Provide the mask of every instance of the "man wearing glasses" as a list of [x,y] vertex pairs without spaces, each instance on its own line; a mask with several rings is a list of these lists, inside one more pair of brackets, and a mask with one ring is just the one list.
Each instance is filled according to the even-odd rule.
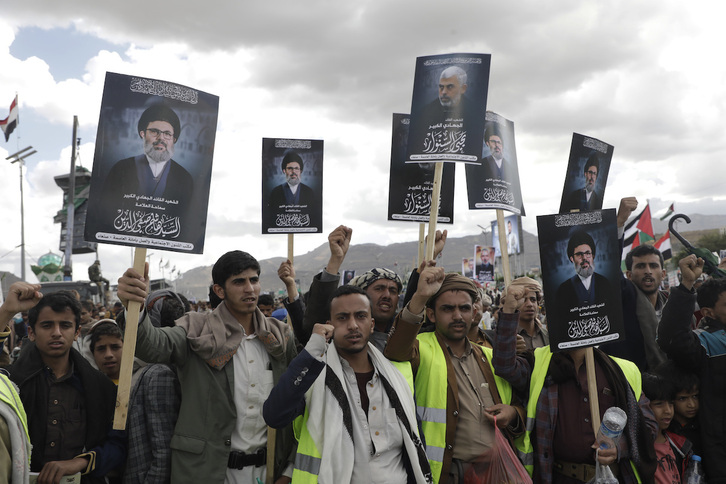
[[286,179],[285,183],[278,186],[273,189],[270,196],[270,205],[273,210],[277,210],[282,207],[288,205],[307,205],[309,209],[315,204],[315,194],[313,189],[301,182],[304,163],[300,155],[293,151],[288,151],[283,157],[281,164],[281,169]]
[[568,212],[574,210],[584,211],[601,210],[603,201],[602,196],[595,191],[595,187],[599,171],[599,158],[594,152],[587,160],[584,167],[585,188],[580,189],[570,192],[564,202],[561,213]]
[[[570,238],[567,248],[567,256],[573,264],[576,274],[561,284],[556,293],[556,305],[561,315],[560,321],[569,321],[577,318],[583,308],[590,306],[594,310],[597,305],[605,302],[610,292],[610,284],[607,278],[595,272],[595,264],[596,246],[593,238],[583,230],[576,230]],[[571,311],[577,307],[581,311]]]
[[[180,121],[176,113],[164,104],[154,104],[142,113],[137,126],[139,135],[143,142],[144,154],[124,159],[116,163],[111,169],[106,179],[104,191],[110,202],[118,206],[123,199],[132,200],[137,208],[140,203],[162,206],[184,207],[191,197],[193,188],[192,177],[186,169],[172,159],[175,146],[181,130]],[[179,213],[178,208],[173,211]]]

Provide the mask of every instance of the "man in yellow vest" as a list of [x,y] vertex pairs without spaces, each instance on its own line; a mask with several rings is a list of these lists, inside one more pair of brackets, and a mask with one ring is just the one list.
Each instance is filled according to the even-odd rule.
[[283,428],[296,418],[294,427],[298,445],[292,481],[296,483],[384,483],[397,484],[409,482],[420,484],[432,482],[431,472],[418,431],[412,394],[413,376],[409,364],[392,364],[368,341],[376,326],[371,314],[371,302],[366,292],[357,286],[343,285],[334,291],[329,302],[329,320],[324,324],[315,324],[306,348],[292,362],[270,394],[262,409],[266,423],[274,428]]
[[[428,261],[420,274],[417,290],[407,305],[395,320],[385,352],[386,356],[396,361],[410,361],[414,372],[417,408],[426,442],[428,456],[435,482],[448,483],[460,483],[471,466],[491,448],[494,441],[494,422],[512,436],[524,431],[523,408],[512,406],[512,394],[510,384],[494,375],[491,365],[491,350],[472,343],[466,338],[473,319],[473,303],[477,295],[476,286],[470,279],[458,274],[445,274],[443,269],[435,267]],[[435,323],[435,331],[418,334],[424,318],[424,310],[429,320]]]
[[[529,395],[527,409],[527,427],[524,436],[517,440],[518,455],[535,482],[545,484],[573,484],[588,482],[595,476],[597,443],[591,420],[588,387],[589,382],[584,362],[586,349],[580,348],[552,353],[549,346],[541,347],[518,356],[515,352],[515,332],[518,324],[519,310],[525,303],[525,295],[537,288],[523,284],[511,283],[502,297],[502,310],[496,330],[493,364],[497,374],[510,382],[515,391]],[[609,465],[621,483],[632,484],[639,482],[652,483],[656,464],[653,442],[656,425],[647,397],[641,392],[641,375],[636,365],[629,361],[610,357],[596,348],[594,352],[596,383],[601,417],[609,407],[617,406],[626,412],[628,420],[618,447],[600,449],[597,459],[601,465]]]

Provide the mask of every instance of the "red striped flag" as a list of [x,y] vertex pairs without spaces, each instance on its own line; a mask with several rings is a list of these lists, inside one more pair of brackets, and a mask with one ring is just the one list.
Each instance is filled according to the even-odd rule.
[[18,108],[18,99],[17,94],[11,104],[9,113],[8,117],[0,121],[0,127],[5,135],[6,143],[9,139],[9,137],[19,123]]

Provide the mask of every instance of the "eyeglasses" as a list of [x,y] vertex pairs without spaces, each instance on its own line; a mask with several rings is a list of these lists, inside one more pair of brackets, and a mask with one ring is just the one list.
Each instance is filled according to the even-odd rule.
[[587,251],[583,252],[575,252],[574,255],[575,256],[579,258],[584,258],[582,257],[591,258],[593,254],[592,253],[591,251]]
[[300,172],[301,172],[301,168],[297,166],[286,166],[285,170]]
[[174,135],[172,132],[168,131],[161,131],[157,129],[151,128],[149,128],[145,130],[155,136],[153,137],[159,138],[160,136],[167,140],[172,139]]
[[597,176],[597,171],[589,170],[590,171],[586,171],[585,173],[590,175],[593,176]]

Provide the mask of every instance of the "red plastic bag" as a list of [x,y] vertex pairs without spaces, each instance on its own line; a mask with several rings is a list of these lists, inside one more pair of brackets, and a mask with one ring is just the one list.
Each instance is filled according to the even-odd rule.
[[526,470],[517,457],[510,444],[497,426],[495,418],[495,438],[494,445],[476,462],[471,465],[465,474],[464,479],[465,484],[532,484],[533,482]]

